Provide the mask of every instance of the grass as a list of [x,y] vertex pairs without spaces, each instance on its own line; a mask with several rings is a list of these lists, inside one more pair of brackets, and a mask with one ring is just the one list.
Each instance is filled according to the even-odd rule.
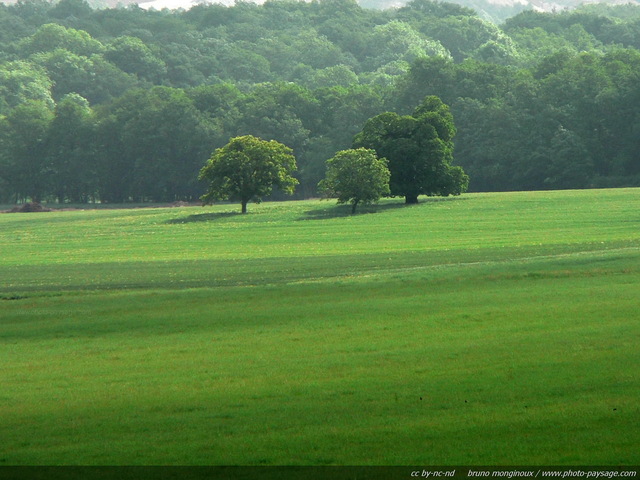
[[80,211],[0,215],[0,252],[0,464],[243,465],[638,465],[639,422],[640,318],[637,292],[640,284],[640,189],[466,195],[451,199],[431,199],[407,208],[389,200],[351,217],[347,208],[316,201],[251,205],[249,216],[235,215],[236,206]]

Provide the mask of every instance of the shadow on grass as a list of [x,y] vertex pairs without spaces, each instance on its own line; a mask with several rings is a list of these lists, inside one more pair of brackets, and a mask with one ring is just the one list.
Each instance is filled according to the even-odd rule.
[[354,214],[350,213],[352,208],[350,204],[337,205],[335,203],[329,204],[326,208],[307,210],[304,215],[297,220],[311,220],[333,218],[354,216],[377,213],[404,207],[406,205],[402,203],[391,203],[379,205],[360,205]]
[[232,212],[224,212],[206,213],[190,215],[189,216],[171,219],[166,221],[167,224],[181,224],[203,222],[212,222],[229,218],[242,215],[241,212],[230,211]]
[[370,205],[362,205],[358,206],[355,214],[351,214],[351,204],[336,205],[335,203],[331,204],[325,208],[319,209],[308,210],[303,217],[301,217],[297,220],[318,220],[322,219],[346,217],[367,214],[379,213],[391,210],[414,207],[418,205],[443,202],[449,202],[453,201],[466,200],[466,198],[458,196],[456,197],[435,197],[421,198],[418,204],[406,204],[400,199],[396,202],[392,202]]

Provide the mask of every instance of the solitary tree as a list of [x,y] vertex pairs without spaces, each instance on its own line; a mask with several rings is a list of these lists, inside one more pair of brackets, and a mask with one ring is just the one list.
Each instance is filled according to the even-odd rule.
[[456,132],[452,116],[448,107],[437,97],[428,95],[409,117],[390,112],[383,113],[368,120],[363,129],[354,139],[354,147],[362,147],[374,149],[378,156],[387,158],[391,174],[390,187],[391,196],[405,196],[405,203],[418,203],[418,195],[458,195],[466,191],[468,184],[468,177],[460,167],[450,166],[453,159],[453,137]]
[[319,183],[319,190],[329,197],[336,198],[339,204],[350,202],[352,206],[352,213],[355,213],[357,205],[361,203],[367,204],[377,202],[381,196],[388,195],[390,174],[386,159],[377,157],[376,152],[370,149],[361,148],[341,151],[327,161],[327,167],[326,178]]
[[293,194],[295,186],[299,182],[291,175],[296,169],[295,159],[290,148],[274,140],[267,141],[249,135],[233,138],[224,147],[216,149],[207,163],[200,172],[199,179],[210,182],[207,193],[201,197],[204,204],[209,204],[216,200],[237,200],[241,202],[242,213],[247,213],[247,202],[252,201],[258,203],[276,187],[288,194]]

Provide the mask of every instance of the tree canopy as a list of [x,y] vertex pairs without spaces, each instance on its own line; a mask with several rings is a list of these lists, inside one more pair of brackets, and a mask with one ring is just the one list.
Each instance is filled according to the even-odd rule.
[[390,174],[387,164],[387,160],[383,158],[378,158],[374,150],[360,148],[341,151],[327,161],[327,168],[326,177],[319,184],[320,191],[329,198],[337,198],[338,204],[351,202],[353,214],[359,204],[368,204],[377,202],[381,197],[390,194],[389,186]]
[[199,178],[208,182],[208,190],[202,197],[203,204],[211,203],[216,200],[240,200],[242,213],[247,213],[247,203],[251,201],[259,203],[263,197],[269,195],[275,186],[286,194],[293,194],[295,186],[298,182],[291,174],[297,169],[295,159],[290,148],[274,140],[266,141],[250,135],[232,138],[226,146],[215,150],[208,162],[201,170]]
[[[378,10],[366,8],[351,0],[240,2],[232,6],[201,4],[187,10],[146,11],[136,6],[98,9],[81,0],[24,0],[0,7],[0,134],[6,147],[0,153],[0,202],[24,201],[37,194],[42,200],[121,202],[197,200],[205,191],[196,176],[213,151],[237,136],[253,135],[285,144],[294,150],[298,167],[296,197],[313,197],[324,174],[326,160],[353,146],[352,140],[370,118],[396,111],[398,129],[421,123],[413,112],[426,96],[438,96],[455,118],[455,163],[469,175],[469,191],[640,186],[640,99],[637,87],[640,73],[640,7],[591,5],[557,13],[523,12],[496,26],[471,9],[432,0],[413,0],[399,9]],[[61,168],[61,140],[75,137],[72,168]],[[449,168],[450,184],[437,186],[444,192],[464,183],[463,171]],[[34,125],[32,142],[26,142],[26,114]],[[393,159],[388,157],[392,175],[392,191],[398,191]],[[74,107],[86,103],[83,115]],[[33,179],[33,187],[24,184],[25,179]],[[64,171],[66,187],[59,186]],[[452,146],[443,142],[443,152]]]
[[367,121],[362,131],[354,138],[354,146],[374,149],[380,157],[388,158],[391,175],[390,192],[391,196],[404,196],[406,203],[418,203],[418,195],[458,195],[467,190],[468,178],[460,168],[451,165],[453,158],[453,138],[456,132],[452,115],[448,107],[437,96],[427,96],[411,115],[402,116],[392,112],[383,113]]

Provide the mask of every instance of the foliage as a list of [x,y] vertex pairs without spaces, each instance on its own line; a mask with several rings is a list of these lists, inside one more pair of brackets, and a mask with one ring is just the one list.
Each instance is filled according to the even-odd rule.
[[91,108],[87,100],[77,94],[69,94],[60,100],[56,108],[54,117],[48,129],[48,160],[51,170],[52,190],[55,194],[58,201],[62,203],[66,200],[76,203],[87,203],[96,191],[97,177],[96,166],[93,162],[96,157],[92,153],[92,149],[96,147],[90,140],[93,136],[94,126]]
[[319,191],[328,197],[337,199],[338,204],[350,202],[352,206],[352,212],[354,214],[359,203],[368,204],[377,202],[381,197],[389,194],[389,183],[390,175],[386,159],[377,157],[375,151],[369,149],[362,148],[341,151],[327,161],[327,170],[325,179],[320,182]]
[[21,61],[16,61],[0,65],[0,114],[7,114],[14,108],[34,100],[43,102],[48,108],[52,109],[55,105],[52,95],[53,83],[44,70],[33,64]]
[[79,55],[89,56],[89,55],[102,52],[104,48],[100,42],[92,38],[86,31],[69,28],[53,23],[42,25],[33,35],[22,40],[20,47],[26,54],[30,54],[42,52],[49,52],[58,49],[64,49]]
[[427,96],[411,116],[403,116],[390,112],[381,114],[367,121],[362,131],[354,138],[354,146],[374,149],[380,157],[388,158],[391,175],[390,186],[390,194],[394,196],[404,196],[406,203],[418,203],[418,195],[458,195],[467,190],[468,178],[459,167],[452,167],[453,153],[453,137],[456,131],[449,108],[436,96]]
[[46,102],[35,100],[29,100],[16,107],[5,117],[0,118],[0,174],[10,182],[14,201],[30,199],[34,201],[42,201],[49,190],[49,167],[47,159],[47,142],[49,129],[54,116]]
[[197,182],[197,174],[211,152],[211,141],[217,129],[194,105],[193,101],[183,90],[164,87],[155,87],[149,90],[132,90],[104,110],[98,124],[97,141],[99,148],[96,154],[99,171],[101,197],[107,202],[138,201],[154,201],[172,202],[178,200],[195,201],[202,193]]
[[161,60],[155,57],[148,46],[138,38],[125,36],[116,38],[107,49],[103,57],[125,72],[136,75],[140,78],[155,83],[160,81],[166,73],[166,67]]
[[201,197],[204,204],[211,203],[215,200],[237,200],[241,202],[242,213],[247,213],[247,202],[252,201],[259,203],[263,197],[271,194],[273,188],[277,187],[284,193],[293,194],[297,180],[291,176],[296,169],[295,159],[290,148],[274,140],[266,141],[249,135],[232,138],[227,145],[216,150],[200,172],[199,179],[207,181],[209,186],[206,194]]
[[[84,198],[108,202],[193,200],[204,193],[195,179],[210,152],[235,136],[252,135],[286,144],[294,150],[298,162],[299,198],[316,195],[326,159],[352,146],[352,139],[369,119],[388,111],[409,115],[426,96],[435,95],[448,105],[456,121],[456,161],[470,177],[470,191],[640,185],[639,98],[636,86],[640,81],[640,6],[593,6],[558,13],[522,12],[497,26],[467,7],[427,0],[413,0],[401,8],[384,10],[364,8],[353,0],[326,0],[317,2],[269,1],[262,5],[240,2],[235,6],[199,5],[187,11],[147,11],[137,7],[94,9],[82,0],[64,0],[55,4],[42,0],[21,0],[0,8],[0,116],[10,117],[14,109],[40,102],[51,111],[71,93],[89,101],[92,127],[83,129],[86,160],[78,164],[67,184],[87,184],[85,178],[97,178]],[[1,169],[0,198],[26,199],[17,169]],[[49,180],[36,189],[43,199],[69,202],[70,196],[61,197]],[[44,158],[56,158],[55,142],[39,142]],[[177,101],[176,110],[157,104]],[[6,152],[3,162],[18,165]],[[173,92],[161,101],[163,87]]]

